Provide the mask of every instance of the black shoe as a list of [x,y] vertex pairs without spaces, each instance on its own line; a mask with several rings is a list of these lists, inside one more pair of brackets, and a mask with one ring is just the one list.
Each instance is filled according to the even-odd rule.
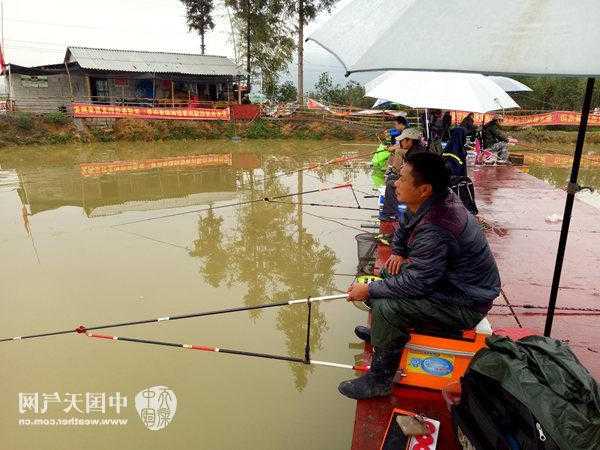
[[366,342],[370,343],[371,339],[371,332],[370,328],[363,326],[359,326],[361,325],[355,327],[354,332],[357,337],[362,340]]
[[366,374],[359,378],[342,382],[338,387],[339,392],[343,395],[349,398],[358,400],[390,395],[392,391],[393,382],[399,363],[401,354],[401,350],[378,350],[374,349],[372,364],[369,370]]

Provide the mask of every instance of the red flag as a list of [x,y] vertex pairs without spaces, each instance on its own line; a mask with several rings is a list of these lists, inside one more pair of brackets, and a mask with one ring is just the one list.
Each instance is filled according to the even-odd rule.
[[5,69],[5,63],[4,59],[3,52],[2,48],[0,46],[0,73],[4,73]]

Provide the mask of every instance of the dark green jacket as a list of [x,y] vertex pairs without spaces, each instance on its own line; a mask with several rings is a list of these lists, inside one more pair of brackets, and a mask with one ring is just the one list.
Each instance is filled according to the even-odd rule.
[[508,135],[500,129],[498,122],[496,120],[492,120],[492,121],[485,125],[482,130],[483,140],[483,144],[485,148],[488,148],[495,144],[499,142],[508,142]]
[[498,382],[502,388],[525,405],[532,412],[543,428],[563,450],[600,450],[600,389],[597,383],[584,366],[583,367],[567,345],[557,340],[540,336],[530,336],[517,341],[498,336],[492,336],[487,339],[488,348],[478,352],[472,361],[469,369]]

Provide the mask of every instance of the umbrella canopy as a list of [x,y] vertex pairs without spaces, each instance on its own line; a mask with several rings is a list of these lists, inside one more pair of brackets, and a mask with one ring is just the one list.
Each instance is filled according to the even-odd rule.
[[377,98],[375,102],[371,108],[375,109],[376,108],[381,107],[388,104],[389,104],[393,103],[389,101],[389,100],[381,98]]
[[399,70],[424,70],[483,73],[488,74],[559,75],[600,76],[600,9],[596,0],[506,0],[502,1],[458,0],[443,2],[436,0],[354,0],[309,37],[337,57],[349,72]]
[[518,81],[508,77],[500,76],[489,76],[488,78],[490,79],[499,86],[506,92],[518,92],[533,91],[528,86]]
[[479,74],[403,71],[390,71],[383,74],[366,84],[366,96],[377,98],[384,98],[390,101],[415,108],[435,108],[483,113],[503,109],[518,108],[519,106],[500,86],[487,77]]

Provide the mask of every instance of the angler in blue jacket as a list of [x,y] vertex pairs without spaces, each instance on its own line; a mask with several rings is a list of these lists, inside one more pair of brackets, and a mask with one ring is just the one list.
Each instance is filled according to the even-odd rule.
[[390,277],[368,284],[353,284],[348,291],[348,301],[367,301],[372,310],[372,330],[365,330],[374,348],[371,368],[363,377],[340,383],[339,391],[348,398],[361,399],[389,395],[403,348],[409,339],[409,330],[414,329],[453,332],[475,327],[483,318],[500,292],[500,279],[496,263],[480,226],[472,214],[467,211],[458,197],[448,189],[449,174],[442,156],[431,153],[414,153],[407,156],[395,186],[397,199],[407,205],[412,214],[409,222],[398,230],[393,240],[392,255],[385,265]]

